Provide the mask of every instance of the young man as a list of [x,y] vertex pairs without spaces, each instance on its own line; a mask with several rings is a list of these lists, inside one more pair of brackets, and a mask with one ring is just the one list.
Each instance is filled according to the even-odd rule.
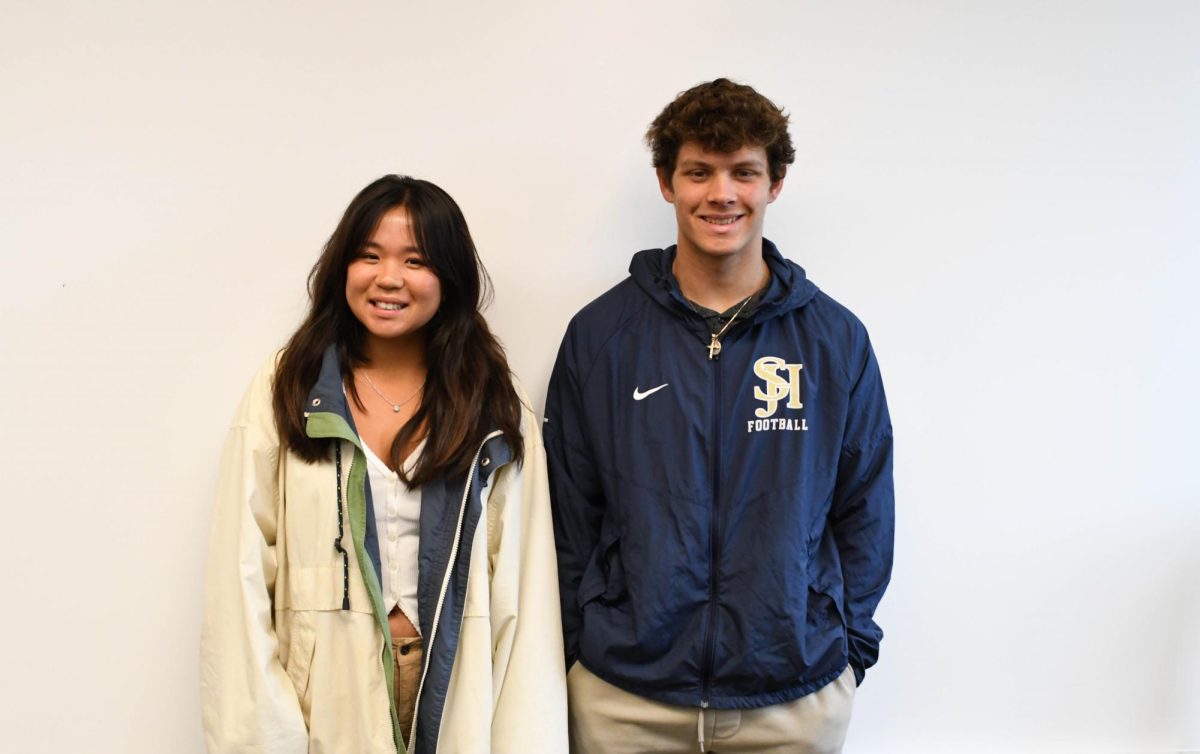
[[837,752],[844,739],[855,688],[877,657],[882,633],[872,616],[890,578],[893,535],[892,432],[879,372],[864,326],[761,236],[766,210],[779,194],[794,154],[783,111],[749,87],[720,79],[684,91],[654,120],[647,135],[662,195],[676,209],[677,245],[635,254],[628,278],[587,306],[572,320],[558,355],[547,398],[545,441],[549,457],[567,658],[573,752]]

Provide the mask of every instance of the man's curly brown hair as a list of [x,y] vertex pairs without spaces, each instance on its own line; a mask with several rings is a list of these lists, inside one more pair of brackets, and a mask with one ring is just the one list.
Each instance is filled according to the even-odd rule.
[[685,142],[696,142],[706,151],[731,153],[745,146],[762,146],[766,151],[771,182],[777,182],[785,176],[788,165],[794,162],[795,153],[788,131],[788,117],[784,111],[750,86],[735,83],[723,77],[697,85],[681,93],[654,119],[645,137],[651,150],[654,167],[663,171],[669,185],[675,169],[679,150]]

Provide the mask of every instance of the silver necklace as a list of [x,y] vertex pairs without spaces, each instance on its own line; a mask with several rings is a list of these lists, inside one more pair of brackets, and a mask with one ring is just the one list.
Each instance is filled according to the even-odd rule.
[[402,407],[409,403],[422,391],[425,381],[423,380],[415,392],[403,401],[398,403],[394,402],[382,393],[365,372],[360,372],[371,388],[378,394],[380,398],[390,405],[395,413],[399,413]]
[[742,303],[735,313],[717,333],[712,334],[712,338],[710,343],[707,347],[709,354],[709,359],[713,360],[720,354],[722,347],[719,339],[737,318],[755,294],[751,294]]

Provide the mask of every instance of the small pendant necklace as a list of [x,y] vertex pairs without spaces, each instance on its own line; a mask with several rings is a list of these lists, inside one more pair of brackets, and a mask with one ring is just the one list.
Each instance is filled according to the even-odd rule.
[[390,405],[394,413],[399,413],[403,407],[413,400],[422,390],[426,380],[423,380],[415,392],[403,401],[396,403],[383,394],[381,390],[377,387],[365,372],[359,372],[380,398]]
[[755,294],[752,294],[744,300],[741,305],[733,315],[719,331],[711,335],[711,341],[707,348],[710,360],[715,360],[717,356],[721,353],[722,347],[719,339],[738,317]]

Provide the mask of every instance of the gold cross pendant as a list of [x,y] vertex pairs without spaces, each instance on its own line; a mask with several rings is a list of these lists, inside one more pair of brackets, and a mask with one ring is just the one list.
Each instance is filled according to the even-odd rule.
[[714,360],[720,354],[722,346],[718,339],[717,335],[713,333],[711,342],[707,347],[709,354],[709,359]]

